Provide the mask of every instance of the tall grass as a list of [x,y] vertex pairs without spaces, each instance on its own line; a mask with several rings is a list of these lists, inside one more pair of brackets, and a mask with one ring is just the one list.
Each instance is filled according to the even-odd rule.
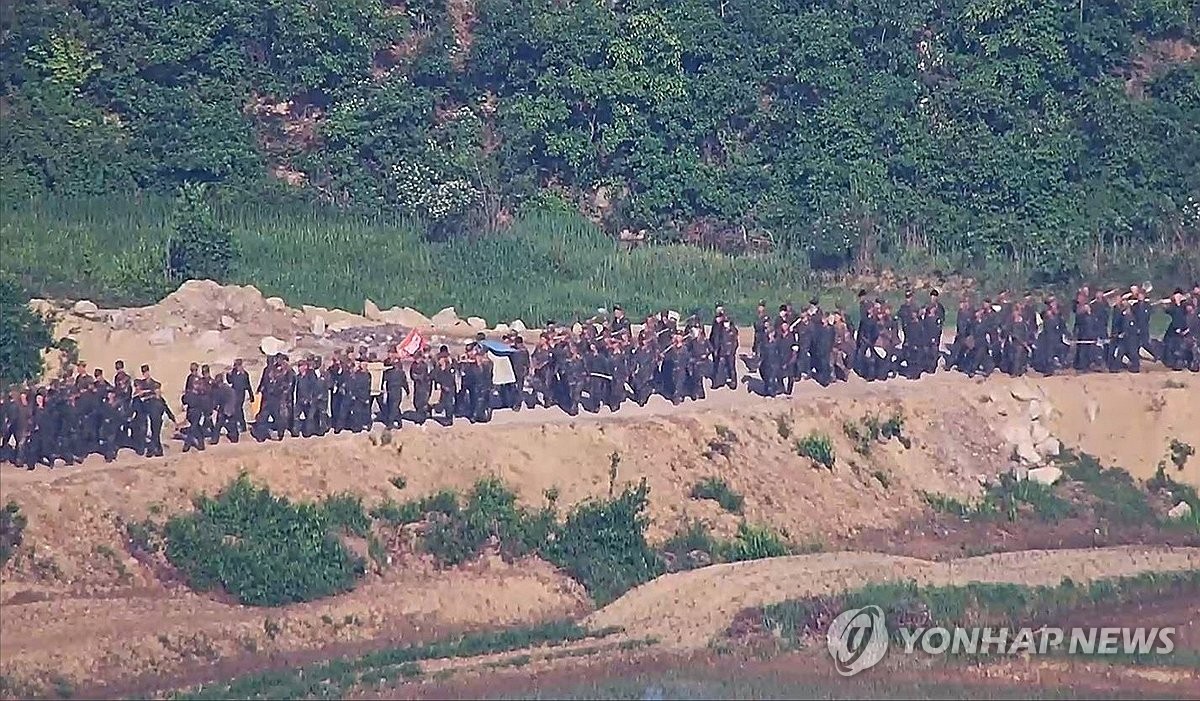
[[[518,318],[536,323],[577,314],[587,316],[618,301],[637,314],[669,308],[687,312],[725,302],[747,322],[758,299],[803,301],[816,292],[805,259],[783,253],[737,256],[681,245],[649,246],[626,252],[594,225],[574,215],[536,214],[521,219],[504,232],[433,242],[423,239],[418,223],[387,213],[352,212],[302,204],[228,203],[217,206],[218,221],[232,230],[240,252],[231,282],[252,284],[295,305],[306,303],[358,310],[367,296],[382,305],[411,306],[430,314],[447,305],[497,321]],[[0,268],[18,275],[35,294],[87,296],[106,303],[147,303],[154,295],[130,282],[130,271],[159,265],[169,236],[171,203],[168,199],[39,199],[6,206],[0,229],[5,252]]]

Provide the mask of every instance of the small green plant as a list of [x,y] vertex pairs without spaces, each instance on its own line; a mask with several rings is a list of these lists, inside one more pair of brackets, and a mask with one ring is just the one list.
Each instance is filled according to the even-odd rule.
[[660,551],[675,570],[690,569],[710,564],[717,558],[722,545],[712,534],[708,526],[699,520],[692,520],[685,523],[660,547]]
[[389,479],[389,483],[394,487],[399,490],[403,490],[407,485],[406,478],[400,475],[396,475]]
[[814,464],[822,466],[831,471],[834,467],[836,458],[832,442],[828,435],[817,431],[813,431],[804,437],[795,441],[794,450],[800,456],[812,460]]
[[718,477],[709,477],[694,484],[690,494],[691,498],[700,500],[705,499],[716,501],[726,512],[737,514],[743,513],[744,498],[730,487],[724,480]]
[[365,519],[359,500],[336,496],[320,504],[292,504],[286,499],[272,495],[268,489],[255,487],[244,473],[215,497],[197,496],[193,513],[172,517],[165,526],[166,556],[194,590],[224,589],[245,605],[272,606],[313,600],[349,590],[365,570],[365,562],[350,553],[334,532],[340,528],[357,531]]
[[0,568],[5,565],[21,545],[25,528],[27,524],[27,519],[21,512],[16,502],[10,500],[0,512]]
[[1084,487],[1095,499],[1093,509],[1097,515],[1110,521],[1133,524],[1152,524],[1157,522],[1158,518],[1145,490],[1140,487],[1129,473],[1119,468],[1106,468],[1092,455],[1064,450],[1057,460],[1068,478]]
[[401,503],[389,498],[370,510],[370,516],[394,526],[420,522],[429,516],[439,514],[449,516],[456,514],[460,508],[457,494],[448,490],[442,490],[429,496]]
[[347,532],[360,537],[365,537],[370,530],[370,520],[364,509],[361,497],[347,493],[328,496],[321,501],[319,507],[322,513],[332,527],[343,529]]
[[847,420],[843,422],[843,431],[854,445],[855,451],[863,455],[869,455],[873,444],[877,442],[885,442],[893,438],[897,439],[905,448],[911,447],[911,442],[903,434],[904,417],[900,410],[896,410],[886,419],[882,419],[874,413],[867,413],[859,422]]
[[790,438],[792,429],[791,428],[790,418],[786,415],[781,414],[775,417],[776,429],[778,434],[782,439],[786,440]]
[[890,474],[883,470],[874,470],[871,474],[880,484],[885,490],[890,489],[892,483]]
[[739,525],[738,531],[734,539],[720,548],[720,560],[727,562],[732,562],[785,556],[791,554],[791,549],[780,534],[765,526],[754,526],[744,522]]
[[731,458],[733,452],[734,446],[738,441],[737,434],[724,425],[716,425],[716,437],[709,440],[707,448],[704,453],[706,458],[713,459],[717,456],[721,456],[727,459]]
[[382,542],[374,533],[368,535],[367,539],[368,549],[368,555],[375,564],[378,570],[382,570],[387,568],[389,564],[389,557],[386,549]]
[[613,451],[609,457],[610,462],[609,471],[609,487],[608,494],[611,499],[613,497],[618,475],[618,469],[621,459],[619,452]]
[[1169,446],[1169,457],[1177,470],[1182,471],[1187,463],[1189,458],[1195,454],[1195,449],[1189,444],[1176,439],[1172,439]]
[[1072,514],[1071,504],[1056,495],[1051,487],[1032,481],[1018,478],[1011,473],[1003,473],[996,482],[989,483],[981,500],[974,504],[967,504],[948,496],[923,492],[922,497],[933,511],[952,514],[967,519],[991,519],[1002,516],[1011,522],[1017,520],[1022,506],[1027,506],[1038,519],[1052,523]]
[[125,524],[125,532],[128,548],[135,554],[140,553],[150,555],[160,552],[162,548],[162,537],[161,528],[153,521],[149,519]]

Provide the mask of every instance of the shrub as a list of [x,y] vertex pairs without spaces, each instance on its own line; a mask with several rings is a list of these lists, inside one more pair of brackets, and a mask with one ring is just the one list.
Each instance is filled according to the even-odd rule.
[[709,477],[694,484],[690,494],[692,499],[707,499],[715,501],[726,511],[736,514],[741,514],[744,503],[743,496],[731,489],[725,481],[718,477]]
[[1082,484],[1096,499],[1094,510],[1098,516],[1114,521],[1135,524],[1157,522],[1157,516],[1145,492],[1128,472],[1119,468],[1104,468],[1095,457],[1084,453],[1077,454],[1065,450],[1059,459],[1067,478]]
[[1001,474],[997,482],[989,484],[982,499],[974,504],[968,504],[944,495],[922,493],[922,497],[934,511],[949,513],[965,518],[988,519],[1003,515],[1010,521],[1016,521],[1021,505],[1028,505],[1035,516],[1044,521],[1057,521],[1071,514],[1072,510],[1070,503],[1056,495],[1051,487],[1033,481],[1019,479],[1013,474]]
[[835,453],[831,439],[827,435],[814,430],[803,438],[796,441],[794,445],[794,450],[799,456],[807,458],[831,471],[835,464]]
[[6,390],[9,386],[40,377],[43,371],[42,352],[53,346],[51,321],[29,309],[27,296],[16,281],[7,275],[0,275],[0,391]]
[[321,501],[319,508],[328,520],[330,526],[343,529],[347,532],[362,537],[366,537],[370,529],[370,520],[364,510],[361,497],[347,493],[328,496]]
[[268,489],[255,487],[244,473],[215,497],[201,496],[195,499],[196,512],[171,518],[166,525],[166,555],[194,590],[205,591],[221,588],[246,605],[273,606],[312,600],[349,590],[364,572],[365,561],[351,554],[332,532],[337,527],[361,522],[346,499],[336,502],[336,524],[322,505],[291,503],[285,498],[273,496]]
[[401,503],[389,498],[377,506],[370,510],[370,515],[374,518],[395,526],[418,522],[424,520],[430,514],[454,515],[459,511],[458,495],[448,490],[442,490],[429,496]]
[[180,191],[172,218],[172,232],[167,246],[168,254],[167,268],[169,277],[175,282],[193,279],[208,279],[223,282],[228,278],[235,256],[234,240],[231,231],[219,225],[212,208],[207,199],[207,190],[202,184],[185,184]]
[[906,448],[910,447],[910,441],[902,434],[904,419],[901,410],[897,410],[885,420],[873,413],[868,413],[858,422],[848,420],[843,423],[843,431],[854,444],[855,451],[863,455],[869,455],[873,442],[883,442],[895,438]]
[[555,522],[553,510],[548,507],[535,515],[517,505],[515,494],[495,477],[478,480],[468,496],[466,506],[460,510],[441,514],[433,520],[424,537],[424,549],[442,565],[453,566],[477,557],[486,545],[493,540],[498,543],[502,554],[509,558],[525,556],[537,552],[548,539]]
[[22,542],[24,530],[27,524],[27,519],[21,512],[15,501],[9,501],[0,512],[0,567],[4,566],[13,555]]
[[719,559],[726,562],[732,562],[785,556],[791,554],[791,549],[779,534],[765,526],[753,526],[744,522],[739,525],[738,531],[733,540],[722,545]]
[[644,539],[647,520],[644,512],[648,504],[649,489],[644,480],[636,487],[627,487],[616,497],[606,501],[594,500],[579,504],[556,531],[545,552],[546,558],[582,584],[599,605],[607,604],[629,589],[658,575],[662,570],[662,563]]

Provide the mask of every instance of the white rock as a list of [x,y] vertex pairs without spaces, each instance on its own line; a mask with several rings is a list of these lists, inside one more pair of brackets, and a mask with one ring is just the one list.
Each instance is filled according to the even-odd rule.
[[1191,506],[1185,502],[1181,501],[1169,510],[1167,514],[1169,518],[1182,520],[1191,516],[1192,512]]
[[1018,480],[1023,480],[1027,479],[1029,468],[1021,465],[1015,465],[1010,469],[1010,473]]
[[99,309],[95,303],[88,300],[80,300],[73,305],[73,313],[77,315],[86,316],[97,313]]
[[478,330],[487,330],[487,323],[485,319],[476,316],[472,316],[467,318],[467,324],[472,328]]
[[1031,481],[1047,486],[1051,486],[1061,478],[1063,473],[1062,469],[1052,466],[1048,466],[1031,469],[1028,472],[1027,478]]
[[521,319],[515,319],[508,325],[512,330],[518,333],[523,333],[529,330]]
[[120,330],[129,327],[129,316],[122,310],[114,310],[109,313],[108,318],[109,327],[114,330]]
[[314,315],[311,319],[311,332],[317,336],[324,336],[327,329],[327,325],[323,316],[319,315]]
[[1049,429],[1040,423],[1035,423],[1030,425],[1030,430],[1029,434],[1033,444],[1039,444],[1050,439],[1052,434]]
[[1025,382],[1017,382],[1010,388],[1010,392],[1015,399],[1022,401],[1031,401],[1039,398],[1040,394],[1035,387]]
[[1057,457],[1061,452],[1061,442],[1055,438],[1051,437],[1037,443],[1036,448],[1039,453],[1046,457]]
[[432,326],[432,321],[415,309],[409,308],[392,307],[391,309],[381,312],[380,316],[380,320],[389,324],[395,324],[410,328],[424,328]]
[[204,352],[212,352],[216,350],[221,346],[223,342],[220,331],[214,330],[207,330],[200,333],[196,339],[196,344],[199,349]]
[[280,339],[273,336],[266,336],[261,339],[259,349],[266,355],[271,356],[276,354],[285,352],[289,347],[288,343]]
[[432,324],[439,327],[449,326],[453,326],[459,322],[459,318],[454,307],[449,307],[443,309],[433,316],[431,320]]
[[1030,465],[1039,465],[1043,462],[1043,458],[1038,452],[1035,446],[1029,442],[1023,442],[1015,446],[1015,455],[1023,462]]
[[364,309],[363,316],[369,320],[374,321],[379,321],[381,318],[381,311],[377,304],[368,298],[364,300]]
[[233,328],[236,324],[234,318],[228,315],[223,315],[220,317],[219,324],[221,329],[229,329]]
[[1089,399],[1085,407],[1085,411],[1089,422],[1094,422],[1098,416],[1100,408],[1098,403],[1093,399]]
[[1028,415],[1030,420],[1035,421],[1044,416],[1042,403],[1038,400],[1035,399],[1028,402],[1027,409]]
[[502,323],[498,323],[493,330],[494,334],[503,335],[509,333],[512,329],[506,324]]
[[147,337],[147,344],[156,346],[169,345],[175,343],[175,332],[173,328],[167,327],[156,330]]
[[271,309],[277,311],[284,311],[287,307],[286,303],[281,297],[270,297],[265,300],[265,304]]
[[1015,446],[1024,443],[1033,443],[1030,431],[1030,426],[1025,423],[1009,423],[1002,429],[1001,436],[1008,444]]

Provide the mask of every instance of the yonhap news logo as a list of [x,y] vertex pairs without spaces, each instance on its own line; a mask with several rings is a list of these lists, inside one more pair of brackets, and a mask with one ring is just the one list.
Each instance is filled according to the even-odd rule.
[[836,671],[843,676],[849,677],[874,666],[882,660],[888,651],[889,637],[883,612],[879,606],[872,606],[847,610],[836,617],[831,623],[827,633],[827,645],[834,662]]
[[[1075,655],[1139,655],[1151,654],[1168,655],[1174,652],[1176,628],[1127,628],[1105,627],[1086,628],[1026,627],[1017,628],[980,626],[976,627],[956,627],[896,628],[894,632],[899,643],[897,650],[906,654],[923,653],[927,655],[1040,655],[1056,653]],[[837,672],[843,676],[852,676],[876,666],[887,654],[893,639],[881,607],[872,605],[843,612],[830,623],[826,636],[827,646]]]

